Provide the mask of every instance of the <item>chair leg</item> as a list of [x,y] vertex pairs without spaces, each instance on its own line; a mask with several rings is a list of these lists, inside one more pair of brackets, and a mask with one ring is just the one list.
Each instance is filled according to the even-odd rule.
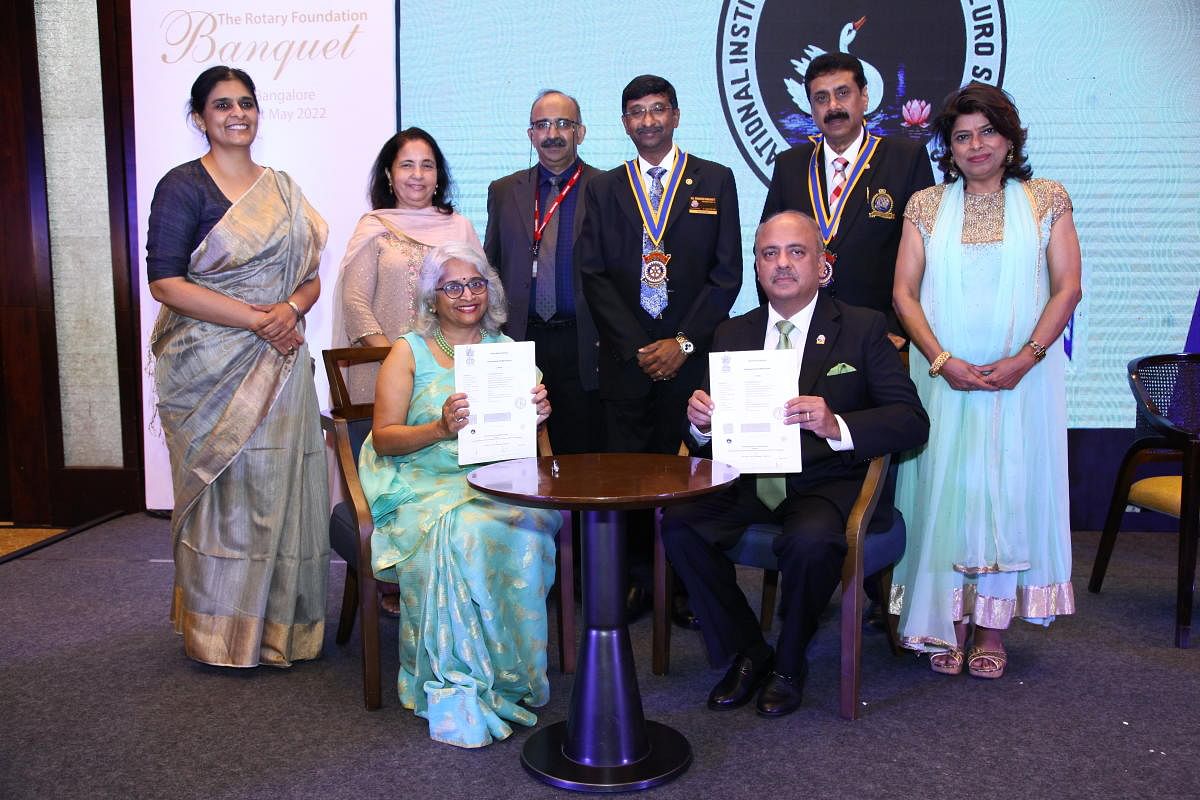
[[1114,546],[1137,466],[1142,462],[1142,450],[1132,449],[1125,454],[1120,465],[1088,587],[1090,592],[1099,593]]
[[576,651],[573,538],[577,513],[563,511],[563,522],[558,538],[557,561],[559,591],[558,606],[558,641],[560,670],[565,674],[574,674],[577,655]]
[[893,657],[902,654],[902,649],[899,642],[898,627],[898,616],[889,613],[890,597],[894,565],[889,565],[877,574],[879,596],[886,635]]
[[378,583],[372,575],[360,573],[358,578],[359,590],[359,608],[362,621],[361,633],[362,647],[362,665],[364,702],[367,710],[374,710],[381,707],[381,671],[380,648]]
[[1197,538],[1200,533],[1200,444],[1192,443],[1185,452],[1181,485],[1180,526],[1175,645],[1180,648],[1189,648],[1197,552]]
[[345,644],[350,638],[353,628],[358,606],[358,581],[355,571],[347,564],[339,623],[335,638],[336,643],[340,645]]
[[865,602],[865,594],[862,588],[863,576],[857,573],[852,580],[842,582],[842,592],[840,618],[841,628],[841,643],[839,705],[840,716],[847,720],[856,720],[859,714],[860,678],[862,631],[862,618]]
[[669,671],[671,626],[668,605],[670,601],[673,578],[666,556],[661,531],[661,512],[657,509],[654,513],[653,584],[652,674],[665,675]]
[[761,604],[760,623],[761,630],[765,633],[771,630],[777,597],[779,574],[778,570],[764,570],[763,577],[763,583]]

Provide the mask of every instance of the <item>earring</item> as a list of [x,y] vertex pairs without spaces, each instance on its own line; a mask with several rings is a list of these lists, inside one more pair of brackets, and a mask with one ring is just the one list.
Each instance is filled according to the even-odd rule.
[[1005,161],[1006,165],[1012,165],[1014,158],[1014,147],[1010,144],[1006,157]]
[[950,181],[956,180],[958,176],[958,172],[955,165],[952,161],[947,170],[947,176]]

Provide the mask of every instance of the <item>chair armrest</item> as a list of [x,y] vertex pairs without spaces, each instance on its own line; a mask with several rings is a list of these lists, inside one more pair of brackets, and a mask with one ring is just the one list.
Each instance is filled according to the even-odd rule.
[[348,426],[349,420],[339,412],[335,411],[329,413],[333,424],[335,453],[346,496],[354,511],[358,533],[359,564],[367,569],[360,569],[360,573],[367,577],[372,576],[371,563],[370,539],[374,529],[373,519],[368,501],[362,488],[350,440]]
[[891,454],[885,454],[872,459],[858,496],[849,514],[846,525],[847,553],[842,572],[843,585],[849,585],[854,579],[855,574],[862,570],[862,545],[868,525],[874,513],[883,488],[884,481],[891,458]]

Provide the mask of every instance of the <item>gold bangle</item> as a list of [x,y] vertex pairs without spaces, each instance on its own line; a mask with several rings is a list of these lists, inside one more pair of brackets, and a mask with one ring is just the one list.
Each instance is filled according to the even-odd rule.
[[942,351],[933,361],[928,371],[929,377],[937,377],[945,363],[953,356],[947,351]]
[[1039,362],[1045,358],[1047,353],[1047,348],[1038,343],[1036,340],[1030,339],[1026,344],[1032,351],[1036,362]]
[[287,300],[285,304],[289,305],[296,315],[297,320],[302,320],[304,316],[297,304],[291,300]]

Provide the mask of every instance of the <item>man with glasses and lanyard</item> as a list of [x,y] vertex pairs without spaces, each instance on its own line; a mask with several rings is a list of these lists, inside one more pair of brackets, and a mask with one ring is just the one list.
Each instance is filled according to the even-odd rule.
[[556,454],[596,452],[605,447],[598,394],[597,335],[581,286],[572,250],[585,217],[584,190],[599,171],[581,160],[576,152],[586,133],[576,99],[559,91],[551,90],[540,92],[531,109],[528,135],[539,163],[492,182],[488,191],[488,218],[484,244],[486,256],[499,274],[510,302],[506,331],[514,340],[535,342],[537,361],[556,410],[547,424],[552,447]]
[[[637,157],[592,179],[585,194],[588,211],[575,252],[585,294],[600,336],[599,377],[609,452],[677,453],[683,432],[680,423],[688,399],[704,378],[709,347],[717,324],[726,319],[742,283],[742,250],[736,185],[730,168],[681,151],[672,140],[681,116],[674,87],[662,77],[643,75],[632,80],[622,92],[622,124],[637,149]],[[648,594],[648,559],[634,560],[628,608],[635,615]],[[650,537],[637,522],[631,524],[630,547],[650,549]]]

